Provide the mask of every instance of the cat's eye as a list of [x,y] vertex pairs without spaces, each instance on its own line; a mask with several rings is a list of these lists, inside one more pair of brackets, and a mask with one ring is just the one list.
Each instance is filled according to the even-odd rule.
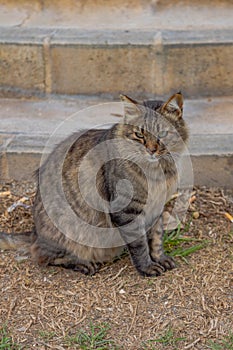
[[168,135],[168,131],[164,130],[163,130],[159,132],[158,135],[159,138],[163,138],[167,136]]
[[144,135],[143,134],[139,132],[135,132],[135,136],[138,138],[143,139],[144,137]]

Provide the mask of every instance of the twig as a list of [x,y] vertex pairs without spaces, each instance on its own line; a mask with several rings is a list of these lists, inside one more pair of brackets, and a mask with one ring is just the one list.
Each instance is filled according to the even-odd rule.
[[15,297],[11,302],[9,310],[7,317],[7,319],[9,319],[14,308],[15,308],[16,304],[17,297]]
[[135,321],[136,315],[137,313],[138,303],[137,301],[135,308],[132,320],[131,324],[127,332],[127,334],[129,334],[132,328]]
[[12,194],[11,193],[10,191],[3,191],[5,192],[0,192],[0,197],[8,196]]
[[33,323],[33,319],[32,321],[31,319],[25,328],[24,332],[22,333],[25,334],[27,332]]
[[226,218],[228,218],[233,224],[233,216],[227,212],[224,213]]
[[121,118],[124,116],[122,114],[116,113],[111,113],[112,116]]
[[52,349],[60,350],[64,350],[66,349],[61,346],[51,345],[50,345],[47,343],[42,341],[38,341],[38,343],[44,345],[44,346]]
[[194,342],[184,347],[184,349],[189,349],[194,346],[194,345],[200,341],[200,338],[197,338]]
[[41,315],[44,316],[44,303],[45,299],[44,301],[45,298],[41,295],[40,294],[41,306]]
[[116,280],[114,279],[118,279],[117,278],[121,273],[123,271],[127,268],[127,265],[125,265],[125,266],[121,268],[117,274],[112,278],[111,277],[110,281]]

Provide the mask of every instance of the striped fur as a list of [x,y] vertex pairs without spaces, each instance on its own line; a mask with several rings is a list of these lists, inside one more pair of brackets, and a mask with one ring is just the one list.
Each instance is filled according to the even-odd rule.
[[[39,264],[52,264],[74,269],[86,274],[94,274],[103,262],[110,261],[120,254],[126,245],[134,265],[139,273],[146,276],[156,276],[175,266],[173,260],[164,254],[162,245],[163,231],[162,219],[163,205],[176,188],[177,175],[175,163],[170,151],[174,153],[175,159],[181,157],[188,134],[182,115],[183,96],[179,93],[172,96],[167,102],[157,101],[146,101],[141,104],[125,96],[122,97],[125,102],[125,114],[123,123],[115,124],[112,128],[99,130],[95,129],[74,134],[57,146],[38,172],[38,188],[33,209],[36,236],[30,248],[32,256]],[[88,152],[95,147],[99,147],[95,157],[88,157]],[[0,248],[7,247],[5,234],[0,240]],[[102,200],[96,201],[94,195],[95,187]],[[96,165],[102,158],[103,162],[96,175]],[[95,232],[102,232],[107,233],[104,239]],[[103,206],[95,209],[89,202]],[[175,127],[181,139],[171,130]],[[9,245],[14,246],[8,237]],[[60,170],[61,176],[56,176]],[[88,238],[88,244],[83,243]],[[83,178],[81,186],[79,180]],[[129,182],[122,185],[125,180]],[[79,221],[74,221],[77,216]]]

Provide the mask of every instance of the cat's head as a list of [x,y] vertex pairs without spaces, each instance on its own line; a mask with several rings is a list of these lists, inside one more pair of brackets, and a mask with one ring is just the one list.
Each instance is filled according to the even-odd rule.
[[182,153],[185,144],[188,138],[188,132],[183,117],[183,99],[182,94],[179,92],[170,97],[167,101],[145,101],[141,103],[134,100],[125,95],[121,95],[121,98],[124,102],[124,121],[121,130],[121,136],[138,144],[135,148],[145,155],[150,161],[164,158],[168,155],[174,154],[178,155]]

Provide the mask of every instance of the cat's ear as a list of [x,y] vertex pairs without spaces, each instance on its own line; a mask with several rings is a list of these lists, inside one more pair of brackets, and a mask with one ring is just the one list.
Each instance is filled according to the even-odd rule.
[[132,99],[125,95],[120,95],[121,100],[124,102],[124,116],[126,124],[130,119],[132,119],[138,117],[142,114],[141,113],[140,109],[138,105],[138,102]]
[[183,114],[183,97],[180,91],[170,97],[161,107],[161,111],[167,113],[176,119],[178,119],[182,118]]
[[122,102],[130,103],[139,104],[139,102],[133,99],[126,95],[120,94],[120,98]]

